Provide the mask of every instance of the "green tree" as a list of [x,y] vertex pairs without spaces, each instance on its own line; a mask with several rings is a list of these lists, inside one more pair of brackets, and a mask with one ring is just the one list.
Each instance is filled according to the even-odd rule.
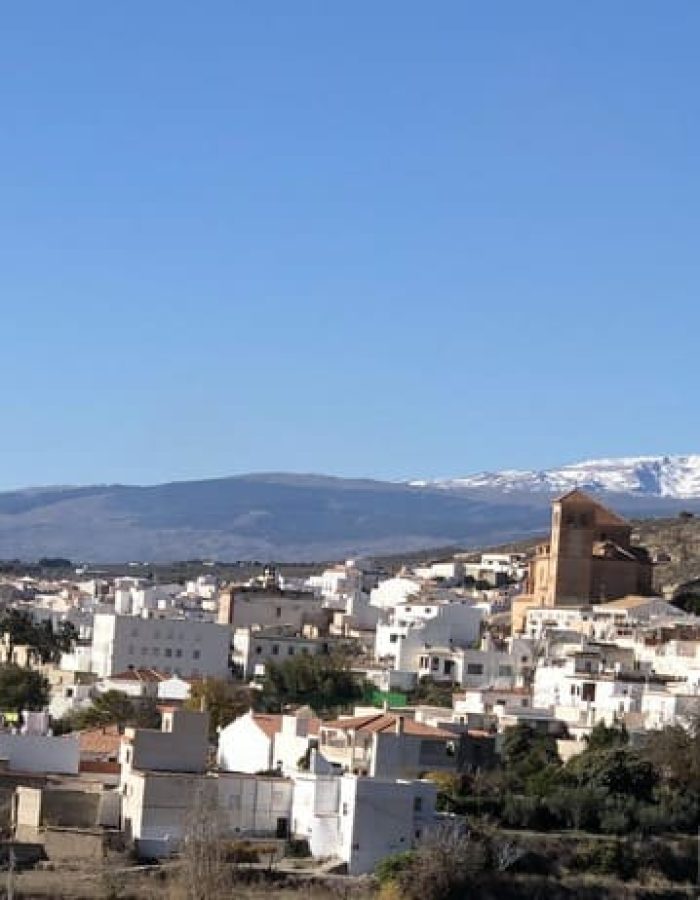
[[5,711],[20,712],[24,710],[41,710],[47,706],[49,698],[49,685],[47,679],[38,672],[11,664],[0,666],[0,710]]
[[0,633],[8,637],[11,651],[15,646],[25,645],[32,648],[37,659],[43,663],[58,662],[62,653],[70,652],[77,637],[77,631],[71,623],[63,622],[55,632],[50,619],[36,624],[29,615],[11,607],[0,618]]
[[185,704],[186,708],[193,710],[206,710],[210,717],[210,733],[213,738],[219,729],[247,712],[252,705],[251,692],[249,688],[216,678],[207,678],[193,683],[189,698]]
[[74,730],[115,724],[121,728],[128,726],[147,728],[158,728],[160,724],[160,716],[154,700],[148,699],[133,699],[120,691],[110,690],[96,696],[93,700],[91,706],[74,714],[62,723],[62,730]]
[[526,724],[521,723],[506,730],[503,743],[502,757],[505,768],[513,787],[522,789],[530,778],[542,779],[542,771],[550,767],[559,768],[560,764],[555,738],[551,735],[537,731]]
[[671,787],[689,791],[696,796],[700,796],[700,718],[696,717],[688,723],[688,728],[678,725],[666,727],[665,729],[648,733],[641,753],[658,771],[662,780]]
[[452,707],[454,689],[452,684],[439,683],[428,677],[424,677],[419,680],[415,690],[411,693],[410,702],[414,704],[424,704],[432,706]]
[[585,785],[594,789],[599,788],[607,794],[628,796],[640,800],[648,801],[652,799],[653,792],[659,780],[658,772],[650,761],[643,758],[630,749],[617,747],[610,750],[596,751],[587,751],[572,759],[566,767],[566,771],[578,785]]
[[624,723],[619,726],[608,726],[602,721],[598,721],[594,726],[587,740],[586,750],[590,752],[595,752],[625,746],[629,743],[629,735]]
[[363,686],[350,670],[350,658],[345,655],[333,654],[329,655],[299,655],[279,663],[268,663],[262,691],[258,696],[258,703],[264,710],[278,712],[287,704],[309,704],[317,713],[332,714],[340,708],[348,706],[363,696]]

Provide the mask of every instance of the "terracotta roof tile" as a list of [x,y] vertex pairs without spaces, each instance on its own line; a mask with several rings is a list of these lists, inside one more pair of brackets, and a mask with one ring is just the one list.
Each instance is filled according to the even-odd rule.
[[134,668],[115,674],[109,676],[105,676],[105,680],[114,681],[147,682],[159,682],[167,680],[168,676],[158,670],[151,668]]
[[122,737],[117,725],[112,725],[80,731],[78,734],[80,755],[95,755],[117,757]]
[[401,717],[393,714],[379,713],[374,715],[343,719],[321,723],[321,728],[330,728],[338,730],[349,730],[367,733],[378,733],[395,731],[398,719],[403,718],[403,732],[407,735],[431,738],[454,739],[455,735],[451,732],[418,722],[408,717]]
[[254,713],[251,718],[265,734],[269,739],[281,730],[282,724],[282,716],[274,714],[264,714]]

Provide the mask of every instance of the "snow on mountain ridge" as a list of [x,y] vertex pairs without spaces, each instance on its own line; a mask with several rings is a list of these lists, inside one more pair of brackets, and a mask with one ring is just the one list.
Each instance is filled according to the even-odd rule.
[[473,488],[484,488],[500,490],[506,493],[517,491],[534,492],[563,492],[578,487],[589,490],[678,499],[700,499],[700,453],[681,456],[643,456],[589,460],[547,470],[506,470],[495,472],[482,472],[461,478],[413,481],[411,485],[435,487],[446,490],[461,490]]

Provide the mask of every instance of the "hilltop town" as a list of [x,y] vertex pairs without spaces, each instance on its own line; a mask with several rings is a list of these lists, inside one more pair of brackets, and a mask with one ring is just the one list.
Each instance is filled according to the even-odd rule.
[[[682,582],[683,560],[673,559],[676,549],[637,543],[643,531],[577,488],[553,501],[550,536],[531,551],[456,553],[448,558],[405,565],[394,574],[376,560],[347,560],[319,571],[267,568],[223,574],[203,567],[184,582],[78,569],[26,573],[7,565],[1,579],[0,664],[2,850],[10,878],[30,879],[43,871],[73,873],[99,865],[103,879],[146,863],[152,870],[191,878],[195,863],[225,879],[264,870],[288,877],[355,879],[384,872],[384,884],[404,885],[431,834],[447,833],[484,851],[476,877],[572,876],[597,864],[580,852],[556,863],[533,842],[533,834],[586,832],[601,840],[662,840],[676,863],[651,874],[674,883],[690,879],[687,842],[699,823],[700,616],[655,588],[654,568],[673,564]],[[623,858],[613,857],[600,872],[622,878]],[[641,854],[634,876],[642,879],[650,863]]]

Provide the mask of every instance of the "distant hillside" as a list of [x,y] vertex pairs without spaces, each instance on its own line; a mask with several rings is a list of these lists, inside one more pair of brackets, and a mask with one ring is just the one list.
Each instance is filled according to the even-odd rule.
[[646,546],[656,558],[668,554],[671,559],[666,562],[659,561],[655,568],[655,583],[659,589],[666,588],[676,588],[684,584],[700,579],[700,518],[697,514],[694,518],[664,518],[635,521],[635,537],[641,545]]
[[[403,484],[310,475],[264,474],[221,479],[147,486],[104,485],[81,487],[40,488],[0,493],[0,559],[62,557],[78,561],[103,562],[142,560],[153,562],[189,559],[307,561],[323,561],[355,556],[374,556],[417,551],[432,547],[478,547],[537,534],[548,528],[551,495],[539,492],[505,492],[484,488],[454,491]],[[700,502],[618,494],[600,496],[628,517],[672,516],[684,508],[700,510]]]
[[[689,517],[683,516],[637,519],[632,519],[634,543],[646,547],[656,561],[654,569],[654,585],[657,590],[679,589],[688,584],[700,580],[700,515]],[[540,534],[523,539],[480,548],[474,551],[475,560],[481,552],[532,552],[537,544],[548,535],[544,529]],[[446,558],[452,554],[446,550],[431,554],[421,553],[422,559]]]

